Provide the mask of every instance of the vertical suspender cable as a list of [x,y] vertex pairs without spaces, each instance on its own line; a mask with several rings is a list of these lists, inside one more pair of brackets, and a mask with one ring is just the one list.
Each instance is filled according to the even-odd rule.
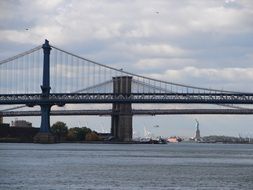
[[160,81],[160,94],[162,91],[162,83]]
[[27,57],[28,66],[30,78],[31,81],[29,85],[29,92],[34,93],[35,90],[33,88],[33,83],[35,82],[33,77],[34,73],[33,70],[34,72],[34,68],[31,62],[30,58],[30,54],[28,54]]
[[90,70],[90,62],[87,62],[87,85],[85,86],[89,87],[90,85],[90,79],[91,75]]
[[148,79],[148,93],[150,93],[150,79]]
[[31,58],[31,54],[29,54],[29,62],[31,66],[32,72],[32,81],[31,88],[34,94],[36,91],[34,85],[36,82],[35,78],[36,74],[35,76],[36,71],[36,67],[34,63],[32,62]]
[[12,60],[12,73],[11,71],[12,79],[12,93],[15,93],[15,88],[16,90],[15,84],[16,86],[15,75],[15,60]]
[[[63,84],[66,84],[66,92],[69,92],[69,81],[67,76],[68,74],[68,54],[65,54],[65,64],[64,71],[64,75],[63,79],[64,77]],[[65,91],[65,89],[62,90]]]
[[62,91],[62,86],[63,80],[62,82],[63,78],[63,68],[62,70],[63,66],[63,55],[61,51],[59,51],[59,72],[58,70],[59,74],[59,85],[58,92],[61,93]]
[[126,84],[125,90],[126,88],[126,92],[125,92],[126,94],[129,90],[128,81],[128,76],[126,76],[126,80],[125,84],[126,82],[125,86]]
[[140,77],[138,77],[137,80],[137,93],[140,93],[140,84],[141,80],[140,82]]
[[25,92],[24,91],[23,88],[24,90],[24,74],[23,69],[24,71],[23,67],[24,69],[24,56],[23,56],[19,59],[21,59],[21,65],[20,63],[19,73],[21,73],[21,83],[20,87],[21,89],[21,93]]
[[[27,69],[28,73],[27,75],[28,75],[28,81],[27,81],[26,82],[25,89],[25,93],[31,92],[28,90],[31,82],[31,75],[30,77],[31,73],[31,68],[29,67],[28,56],[29,54],[25,56],[25,68],[24,73]],[[27,80],[27,76],[26,78],[26,80]]]
[[58,50],[54,49],[55,51],[55,61],[54,65],[55,69],[55,74],[54,72],[55,80],[54,82],[55,86],[55,92],[57,93],[59,91],[58,88]]
[[142,93],[146,92],[145,91],[145,79],[143,78],[142,77],[143,81],[143,85],[142,83],[143,87],[143,92]]
[[[102,83],[101,82],[101,66],[98,66],[99,70],[98,75],[98,80],[99,80],[98,84]],[[99,91],[99,87],[97,87],[98,89],[98,93]]]
[[120,71],[120,93],[122,93],[123,87],[123,83],[122,72],[122,68]]
[[8,63],[5,63],[0,66],[1,71],[0,75],[1,73],[1,78],[0,81],[1,79],[0,85],[1,83],[0,89],[1,87],[1,93],[2,91],[5,95],[7,87],[6,82],[7,81],[6,78],[7,77],[6,74],[6,66],[10,63],[6,62]]
[[74,57],[76,61],[75,60],[76,64],[75,70],[76,76],[76,83],[74,87],[72,88],[75,90],[81,89],[80,88],[80,84],[79,86],[80,80],[80,69],[79,71],[80,67],[79,62],[79,58]]
[[16,67],[16,73],[15,74],[16,78],[16,82],[17,86],[16,89],[16,93],[20,92],[19,91],[19,62],[20,62],[18,57]]
[[51,57],[50,66],[50,78],[51,92],[55,92],[55,66],[54,68],[55,64],[55,53],[54,49],[52,49],[50,59]]
[[[3,81],[3,76],[4,78],[3,74],[4,76],[3,68],[3,64],[1,64],[0,67],[0,93],[4,93],[3,88],[4,84]],[[5,62],[5,64],[6,64],[6,63]]]
[[7,92],[7,78],[6,74],[7,66],[9,63],[8,61],[7,63],[5,63],[1,65],[0,66],[1,73],[0,74],[1,75],[0,82],[0,93],[1,91],[6,94]]
[[7,66],[7,72],[6,70],[7,76],[7,83],[8,95],[10,92],[11,82],[10,84],[11,80],[10,82],[11,78],[10,74],[11,68],[10,70],[11,66],[11,63],[13,62],[10,61]]
[[[41,66],[39,68],[38,70],[37,70],[39,78],[40,78],[40,83],[38,84],[43,84],[43,65],[44,63],[43,62],[44,54],[42,50],[39,52],[39,60],[37,60],[36,64]],[[38,92],[41,92],[41,89],[38,89]],[[36,87],[41,85],[36,84]],[[40,63],[42,64],[39,64]]]
[[[156,93],[156,81],[153,81],[153,92]],[[151,87],[150,86],[150,88],[151,88]]]
[[[95,76],[96,72],[95,68],[95,64],[93,64],[93,85],[92,86],[96,85],[95,84]],[[93,87],[93,94],[95,92]]]
[[[104,68],[104,83],[106,80],[106,75],[107,71],[106,73],[106,68]],[[108,84],[104,85],[104,93],[108,92],[107,91],[107,85]]]
[[4,65],[0,64],[0,93],[4,93],[2,89],[3,85],[3,81],[2,76],[3,78],[2,70],[2,66]]
[[[109,76],[109,80],[113,80],[112,76],[113,78],[112,73],[112,69],[109,69],[109,73],[110,71]],[[110,88],[110,92],[112,93],[113,86],[111,90]],[[113,85],[113,84],[112,83],[112,85]]]
[[86,61],[84,60],[82,60],[82,66],[81,64],[82,70],[81,77],[82,75],[81,80],[81,89],[86,88],[86,83],[85,78],[87,74],[86,71],[85,66],[86,68]]
[[75,65],[74,58],[75,57],[71,56],[71,61],[70,59],[71,63],[69,64],[71,68],[69,72],[70,72],[70,75],[69,76],[71,81],[70,92],[73,92],[74,81],[76,77],[75,69]]
[[33,75],[32,88],[34,93],[38,93],[38,91],[37,90],[42,83],[39,83],[42,81],[39,81],[43,79],[41,77],[40,79],[39,70],[40,66],[43,64],[42,60],[40,58],[40,50],[38,53],[39,57],[39,61],[37,62],[35,62],[34,58],[34,54],[30,54],[30,55],[29,59],[32,65],[33,69]]
[[11,74],[10,72],[11,78],[11,93],[14,94],[15,92],[15,80],[14,76],[15,62],[13,59],[11,62]]

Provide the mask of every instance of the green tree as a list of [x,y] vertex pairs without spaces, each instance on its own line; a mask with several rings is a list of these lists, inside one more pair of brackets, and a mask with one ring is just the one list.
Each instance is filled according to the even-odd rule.
[[68,137],[67,135],[68,140],[73,141],[84,141],[87,134],[92,132],[91,129],[90,129],[86,127],[78,128],[80,127],[73,127],[75,128],[70,128],[68,131]]
[[51,130],[51,131],[55,137],[56,137],[57,141],[62,141],[67,136],[68,132],[68,128],[66,124],[66,123],[59,121],[58,121],[52,125]]

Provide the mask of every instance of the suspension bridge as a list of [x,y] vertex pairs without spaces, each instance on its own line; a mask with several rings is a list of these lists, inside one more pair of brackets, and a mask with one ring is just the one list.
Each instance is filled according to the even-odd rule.
[[[0,110],[0,116],[41,116],[41,122],[40,131],[35,138],[35,142],[51,142],[53,138],[50,133],[50,115],[109,115],[112,117],[111,130],[112,135],[120,141],[131,141],[132,137],[132,115],[180,114],[252,114],[253,110],[234,106],[229,109],[178,109],[164,110],[160,109],[140,110],[136,110],[132,109],[132,104],[216,104],[220,105],[243,104],[253,104],[253,93],[230,91],[198,87],[189,85],[174,83],[139,75],[105,65],[96,62],[79,56],[54,46],[46,40],[44,44],[0,62],[0,105],[22,105],[12,108],[7,108]],[[51,111],[51,106],[63,106],[67,104],[112,104],[112,109],[108,110],[81,110]],[[40,106],[41,111],[9,111],[16,108],[22,108],[25,106],[31,107]]]

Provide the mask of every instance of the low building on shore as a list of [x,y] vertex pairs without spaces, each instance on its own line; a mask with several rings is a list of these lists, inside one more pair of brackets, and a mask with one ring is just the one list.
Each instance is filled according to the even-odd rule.
[[39,132],[39,128],[34,128],[30,122],[23,120],[16,120],[11,122],[11,126],[9,123],[1,123],[0,126],[0,142],[33,142],[33,137]]
[[0,128],[5,127],[3,128],[10,127],[10,124],[8,123],[3,123],[3,118],[4,117],[0,116]]
[[11,121],[11,127],[21,127],[28,128],[32,128],[32,123],[25,120],[14,120],[16,121]]

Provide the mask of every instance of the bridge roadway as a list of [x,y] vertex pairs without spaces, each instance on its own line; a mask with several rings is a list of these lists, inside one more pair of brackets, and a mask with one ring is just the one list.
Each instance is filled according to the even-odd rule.
[[[156,109],[152,110],[148,109],[142,109],[140,110],[132,110],[131,114],[134,115],[167,115],[198,114],[247,114],[245,115],[253,114],[253,109]],[[109,116],[113,114],[111,109],[106,109],[108,110],[52,110],[50,114],[54,116],[67,115],[94,115],[105,116]],[[7,111],[3,112],[0,112],[0,116],[6,117],[23,116],[39,116],[41,115],[41,111]],[[120,113],[114,113],[116,115]],[[122,116],[125,113],[121,113]]]
[[253,93],[223,93],[213,92],[211,93],[133,93],[126,95],[110,93],[50,93],[49,98],[45,98],[40,94],[0,94],[0,105],[7,104],[24,104],[32,106],[35,105],[51,104],[52,105],[77,104],[84,103],[170,103],[193,104],[253,104]]

